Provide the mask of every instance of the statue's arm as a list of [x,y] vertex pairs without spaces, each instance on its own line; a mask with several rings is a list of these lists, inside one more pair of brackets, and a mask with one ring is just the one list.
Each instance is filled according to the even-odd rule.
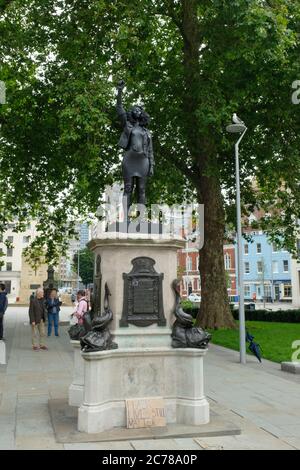
[[121,122],[122,126],[126,126],[127,116],[125,109],[123,108],[122,101],[122,92],[125,85],[124,81],[121,80],[118,84],[117,88],[118,92],[117,97],[117,105],[116,107],[118,116]]

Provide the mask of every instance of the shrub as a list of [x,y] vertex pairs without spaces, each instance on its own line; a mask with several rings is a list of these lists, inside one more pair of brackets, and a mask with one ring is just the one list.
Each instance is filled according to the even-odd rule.
[[[300,310],[282,310],[272,311],[262,309],[258,310],[250,311],[245,309],[245,319],[248,321],[258,321],[273,322],[296,323],[300,323]],[[238,310],[234,310],[233,313],[234,318],[238,321],[239,314]]]

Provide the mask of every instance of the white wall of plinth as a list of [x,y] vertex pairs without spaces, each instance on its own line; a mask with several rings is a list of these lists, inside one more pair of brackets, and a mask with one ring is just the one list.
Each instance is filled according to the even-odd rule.
[[84,399],[79,409],[78,416],[78,430],[89,433],[99,433],[113,428],[126,426],[126,413],[125,400],[131,398],[162,397],[165,401],[167,423],[178,423],[190,425],[201,425],[209,422],[209,405],[204,395],[203,378],[203,360],[206,350],[192,349],[174,349],[170,347],[158,347],[154,348],[131,348],[82,354],[84,361]]
[[84,361],[81,355],[80,341],[75,341],[71,340],[70,342],[74,350],[73,354],[74,360],[73,377],[72,384],[70,385],[68,394],[69,398],[68,402],[70,406],[75,406],[79,407],[82,404],[84,396]]

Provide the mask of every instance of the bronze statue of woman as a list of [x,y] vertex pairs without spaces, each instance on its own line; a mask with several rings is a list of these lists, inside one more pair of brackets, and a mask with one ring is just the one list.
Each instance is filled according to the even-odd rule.
[[[136,185],[137,193],[137,203],[145,207],[146,201],[146,186],[147,178],[153,175],[154,169],[154,161],[152,141],[151,135],[147,128],[150,118],[141,106],[135,104],[127,113],[122,106],[122,93],[125,83],[122,79],[117,86],[118,93],[117,98],[117,112],[122,125],[123,129],[119,142],[119,146],[125,150],[122,165],[122,169],[124,184],[123,204],[124,214],[124,220],[128,218],[129,210],[131,205],[134,186]],[[141,206],[140,205],[139,209],[141,216]]]

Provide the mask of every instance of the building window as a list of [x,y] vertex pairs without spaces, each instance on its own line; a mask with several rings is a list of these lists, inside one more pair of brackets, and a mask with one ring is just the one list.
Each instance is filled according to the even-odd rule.
[[25,244],[30,242],[30,236],[23,236],[23,243]]
[[244,270],[245,274],[249,274],[250,272],[250,264],[249,262],[245,262],[244,265]]
[[285,284],[284,287],[284,297],[292,297],[292,287],[291,285]]
[[244,285],[244,295],[246,298],[250,298],[250,285]]
[[265,285],[264,288],[264,296],[268,298],[268,299],[272,297],[271,286],[269,285]]
[[261,298],[261,288],[262,287],[258,286],[256,287],[257,297],[257,298]]
[[199,254],[196,259],[196,270],[199,271]]
[[13,255],[13,248],[7,248],[7,257],[12,257]]
[[262,261],[258,261],[257,264],[257,272],[258,274],[262,274],[263,272],[263,263]]
[[231,269],[231,257],[227,252],[224,257],[225,269],[227,270]]
[[272,250],[274,253],[279,251],[278,245],[274,243],[272,245]]
[[277,273],[279,272],[278,269],[278,261],[272,261],[272,269],[273,273]]
[[261,243],[257,243],[257,254],[260,254],[261,252]]
[[191,257],[187,255],[186,260],[186,271],[191,271],[192,269],[192,259]]
[[289,272],[289,264],[288,260],[284,260],[283,263],[283,271],[285,272]]
[[13,236],[8,236],[7,238],[8,242],[13,243]]
[[6,270],[8,271],[12,271],[12,263],[11,262],[7,262],[6,265]]
[[244,244],[244,254],[247,255],[249,254],[249,245],[248,244]]

